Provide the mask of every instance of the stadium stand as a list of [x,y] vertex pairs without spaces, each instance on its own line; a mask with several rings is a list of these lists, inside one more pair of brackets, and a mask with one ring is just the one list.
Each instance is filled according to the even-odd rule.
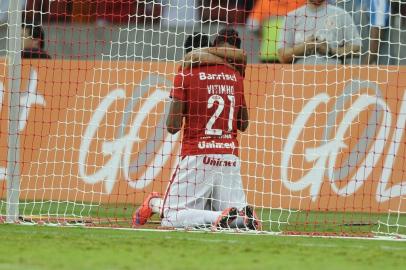
[[[50,1],[48,5],[37,6],[36,1],[28,0],[26,8],[25,22],[29,21],[39,14],[43,14],[40,20],[43,24],[44,30],[47,37],[45,48],[53,57],[59,58],[82,59],[102,59],[103,55],[108,54],[115,59],[126,58],[130,57],[134,60],[146,59],[157,60],[177,60],[181,59],[183,52],[181,48],[183,37],[196,31],[202,31],[210,34],[215,33],[225,24],[224,20],[219,20],[215,23],[192,25],[188,26],[184,29],[168,26],[168,31],[162,31],[158,22],[159,17],[162,11],[159,5],[154,9],[144,7],[148,2],[142,4],[143,9],[138,6],[137,20],[133,20],[128,26],[122,27],[119,23],[121,17],[129,15],[137,10],[123,9],[117,10],[115,15],[98,18],[92,15],[92,5],[73,0]],[[393,65],[406,64],[406,31],[401,30],[406,25],[405,19],[400,16],[405,9],[406,1],[392,1],[391,10],[390,27],[386,34],[389,41],[384,43],[380,53],[380,63]],[[243,48],[247,51],[248,63],[260,63],[260,41],[255,32],[245,27],[245,23],[233,23],[243,38]],[[0,55],[5,55],[7,30],[5,25],[0,25]],[[364,44],[368,44],[369,25],[362,26],[361,37]],[[107,25],[98,28],[97,19],[106,19]],[[151,22],[145,18],[157,18]],[[63,18],[64,24],[57,23]],[[127,43],[128,40],[134,40],[134,43]],[[113,5],[114,11],[114,0],[109,0]],[[73,23],[65,24],[68,20]],[[352,5],[346,2],[345,6]],[[143,47],[137,45],[144,43]],[[364,49],[369,47],[363,45]],[[126,53],[130,51],[135,53]]]

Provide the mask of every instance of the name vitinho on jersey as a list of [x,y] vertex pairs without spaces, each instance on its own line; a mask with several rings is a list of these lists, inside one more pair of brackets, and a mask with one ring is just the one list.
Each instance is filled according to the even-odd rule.
[[[230,134],[224,134],[215,138],[219,139],[231,139],[234,137]],[[204,140],[212,138],[212,136],[203,136],[199,138],[202,140]]]
[[209,142],[203,141],[199,141],[198,144],[198,148],[201,149],[234,149],[236,148],[234,142],[228,143],[217,142],[213,141]]
[[237,81],[236,75],[235,74],[229,75],[231,74],[226,74],[222,72],[223,73],[218,73],[212,74],[203,72],[199,72],[199,76],[200,80],[222,80]]
[[217,94],[221,95],[225,94],[230,95],[234,95],[234,86],[232,85],[220,85],[214,84],[216,85],[207,85],[208,94]]

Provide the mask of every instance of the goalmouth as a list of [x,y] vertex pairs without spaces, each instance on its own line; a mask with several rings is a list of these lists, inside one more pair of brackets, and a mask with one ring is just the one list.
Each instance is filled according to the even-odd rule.
[[[173,80],[182,64],[184,38],[196,31],[207,33],[212,41],[222,27],[232,27],[238,30],[248,59],[244,80],[244,93],[249,111],[250,123],[247,131],[238,135],[243,191],[249,204],[253,206],[263,226],[262,234],[325,236],[373,238],[387,237],[404,239],[406,232],[406,176],[404,168],[406,149],[406,66],[400,65],[404,59],[400,52],[404,35],[398,20],[404,21],[403,14],[387,28],[390,34],[399,34],[399,41],[388,39],[389,49],[378,52],[378,65],[366,65],[354,59],[346,63],[322,63],[323,57],[315,55],[316,63],[277,63],[276,51],[286,14],[277,14],[278,21],[263,22],[262,36],[251,20],[256,9],[247,11],[232,1],[225,8],[227,16],[222,16],[223,7],[210,7],[217,15],[204,13],[208,6],[180,5],[175,0],[164,6],[154,1],[131,1],[115,4],[102,0],[84,10],[85,1],[74,1],[64,8],[51,1],[43,1],[45,11],[35,11],[41,20],[28,20],[28,6],[22,9],[18,1],[11,1],[7,14],[7,50],[0,50],[5,55],[0,61],[0,150],[0,172],[4,172],[4,178],[0,179],[0,220],[10,223],[46,224],[128,229],[160,229],[160,217],[156,215],[142,228],[134,228],[133,219],[134,212],[151,192],[158,192],[163,196],[180,159],[181,135],[171,135],[166,130],[165,120],[168,113]],[[23,20],[30,27],[41,26],[44,31],[44,48],[52,59],[21,59],[25,41],[33,39],[34,30],[22,27]],[[357,10],[351,11],[337,4],[334,8],[345,10],[354,17],[355,27],[360,29],[361,44],[368,44],[370,36],[362,32],[365,21],[356,21]],[[174,8],[194,12],[190,22],[184,18],[168,19]],[[333,27],[330,31],[341,32],[338,16],[332,16]],[[271,59],[266,63],[262,46],[269,46],[267,53]],[[361,55],[371,53],[370,47],[362,45]],[[286,11],[286,0],[277,4]]]

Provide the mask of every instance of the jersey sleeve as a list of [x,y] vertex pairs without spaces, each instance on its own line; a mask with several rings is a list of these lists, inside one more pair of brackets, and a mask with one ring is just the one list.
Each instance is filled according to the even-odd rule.
[[174,84],[170,94],[170,97],[181,101],[186,101],[187,97],[186,98],[186,93],[185,91],[187,83],[186,82],[187,77],[182,73],[178,73],[175,77],[174,80]]

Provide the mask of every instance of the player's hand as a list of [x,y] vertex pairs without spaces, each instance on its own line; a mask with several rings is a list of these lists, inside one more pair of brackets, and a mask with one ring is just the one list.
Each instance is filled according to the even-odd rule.
[[338,48],[336,48],[332,47],[331,49],[330,47],[330,53],[331,55],[339,57],[338,52]]
[[312,35],[305,40],[304,45],[305,46],[304,55],[314,55],[316,53],[317,45],[318,44],[316,38]]
[[321,55],[327,55],[329,51],[328,45],[326,41],[327,40],[320,40],[316,39],[317,43],[316,48],[317,53],[319,53]]

